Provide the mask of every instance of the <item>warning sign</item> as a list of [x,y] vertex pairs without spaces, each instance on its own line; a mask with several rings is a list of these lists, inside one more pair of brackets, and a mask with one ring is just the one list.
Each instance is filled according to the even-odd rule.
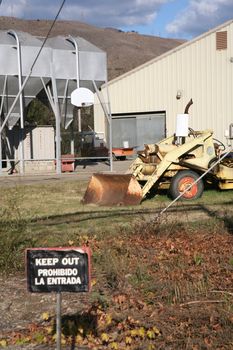
[[29,292],[38,292],[42,293],[51,292],[88,292],[90,285],[90,249],[86,247],[81,248],[50,248],[28,249],[26,251],[27,281]]

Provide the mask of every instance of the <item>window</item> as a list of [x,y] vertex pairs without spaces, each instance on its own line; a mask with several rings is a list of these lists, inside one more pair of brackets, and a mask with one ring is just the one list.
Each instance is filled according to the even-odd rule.
[[220,32],[216,32],[216,49],[219,50],[223,50],[227,49],[227,31],[222,31]]

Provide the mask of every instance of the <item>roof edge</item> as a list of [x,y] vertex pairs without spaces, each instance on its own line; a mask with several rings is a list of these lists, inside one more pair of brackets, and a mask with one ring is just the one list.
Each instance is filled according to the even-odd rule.
[[105,87],[107,85],[109,86],[122,79],[130,75],[139,70],[152,64],[182,49],[208,36],[213,33],[218,31],[223,28],[233,23],[233,19],[231,19],[212,29],[196,37],[191,40],[184,43],[154,58],[148,61],[117,77],[111,80],[106,84],[105,84],[101,87]]

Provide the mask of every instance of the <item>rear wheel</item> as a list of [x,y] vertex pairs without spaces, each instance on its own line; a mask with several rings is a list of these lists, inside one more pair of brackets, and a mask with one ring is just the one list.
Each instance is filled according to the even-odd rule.
[[185,200],[190,200],[199,198],[202,194],[204,189],[204,185],[202,180],[200,180],[196,183],[194,185],[194,183],[199,177],[199,176],[196,172],[188,170],[182,170],[184,171],[180,171],[172,178],[169,190],[169,193],[172,199],[175,199],[191,185],[193,184],[193,185],[190,189],[185,192],[181,198]]

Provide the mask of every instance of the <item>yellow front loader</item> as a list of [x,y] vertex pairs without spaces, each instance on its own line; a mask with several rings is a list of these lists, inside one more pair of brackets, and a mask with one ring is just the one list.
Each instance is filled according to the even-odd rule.
[[145,149],[139,152],[137,157],[132,163],[126,175],[118,174],[94,174],[90,181],[83,199],[83,204],[94,203],[100,205],[137,205],[145,198],[147,194],[160,188],[166,188],[172,198],[176,198],[189,187],[189,190],[184,193],[182,197],[187,200],[192,199],[196,199],[202,195],[204,188],[204,183],[202,179],[197,181],[200,176],[210,169],[204,178],[209,183],[215,185],[217,184],[220,189],[233,189],[233,159],[225,158],[218,164],[214,165],[217,161],[224,149],[224,145],[213,138],[213,132],[210,130],[199,132],[189,129],[189,135],[178,139],[175,135],[163,140],[156,144],[145,145]]

